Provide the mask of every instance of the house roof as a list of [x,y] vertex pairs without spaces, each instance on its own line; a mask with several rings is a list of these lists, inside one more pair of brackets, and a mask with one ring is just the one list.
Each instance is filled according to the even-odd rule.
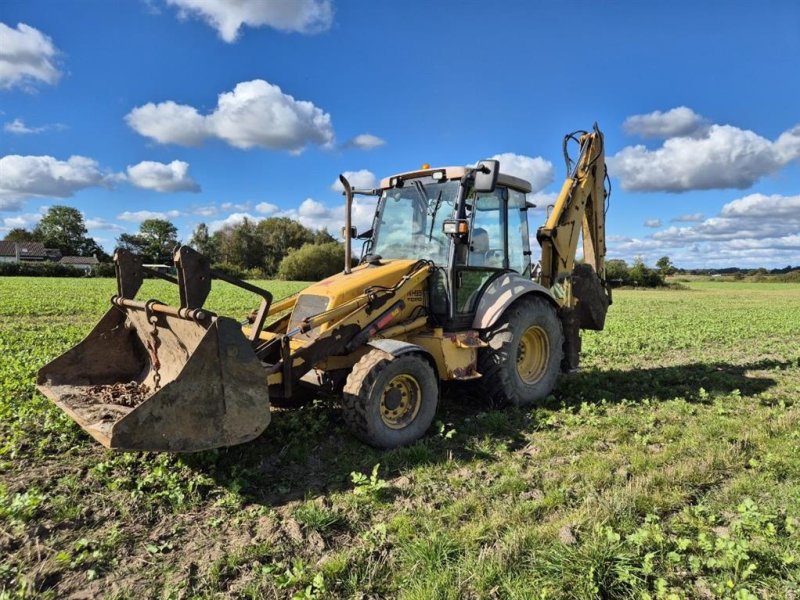
[[79,256],[63,256],[59,262],[60,264],[75,265],[92,265],[99,264],[98,259],[94,256],[87,257]]
[[5,256],[16,257],[17,253],[17,245],[19,248],[19,256],[23,259],[44,259],[46,256],[46,250],[44,244],[40,242],[26,242],[0,241],[0,256]]

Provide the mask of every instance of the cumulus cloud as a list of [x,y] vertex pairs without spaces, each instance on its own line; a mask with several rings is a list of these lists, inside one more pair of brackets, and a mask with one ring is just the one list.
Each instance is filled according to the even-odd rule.
[[638,135],[645,138],[657,138],[664,139],[674,137],[691,135],[703,130],[707,125],[707,120],[686,106],[681,106],[664,112],[656,110],[648,114],[634,115],[627,118],[623,124],[623,128],[626,133],[633,135]]
[[[364,169],[357,171],[345,171],[343,174],[353,188],[366,189],[372,189],[376,187],[377,183],[377,178],[371,171]],[[330,185],[332,191],[339,192],[343,192],[344,188],[338,178]]]
[[25,124],[24,120],[17,118],[12,121],[5,123],[3,128],[5,132],[17,135],[36,134],[51,130],[58,130],[66,128],[61,124],[53,124],[34,127],[30,127]]
[[177,210],[160,211],[139,210],[141,211],[126,211],[116,216],[118,220],[129,222],[138,223],[148,219],[158,219],[167,220],[181,216],[181,212]]
[[330,115],[308,101],[302,101],[283,93],[281,88],[260,79],[238,83],[233,90],[219,95],[216,108],[209,115],[202,115],[194,107],[173,102],[149,103],[134,109],[124,117],[128,125],[142,135],[164,144],[170,143],[188,146],[196,146],[206,139],[219,139],[237,148],[246,149],[256,147],[300,153],[309,143],[327,147],[334,143],[334,132]]
[[726,203],[717,215],[690,226],[672,226],[641,239],[619,236],[608,236],[609,258],[624,258],[629,260],[638,255],[652,262],[662,255],[669,255],[675,264],[682,266],[781,266],[798,263],[800,244],[800,196],[767,195],[756,193]]
[[49,207],[47,206],[41,206],[36,213],[25,213],[19,214],[9,217],[0,218],[0,233],[4,234],[15,228],[19,228],[32,229],[41,219],[46,213]]
[[344,146],[368,150],[374,149],[387,143],[382,138],[368,133],[364,133],[356,136],[347,142]]
[[[311,198],[306,198],[298,207],[282,211],[274,216],[288,217],[299,221],[307,227],[318,230],[325,229],[333,235],[338,237],[344,222],[344,201],[333,206],[322,203]],[[356,196],[353,201],[352,212],[353,225],[360,231],[365,231],[371,227],[377,199],[370,197]]]
[[662,223],[661,220],[656,218],[657,219],[648,219],[644,221],[644,226],[650,228],[657,228],[661,227]]
[[54,84],[59,80],[61,74],[54,64],[57,51],[50,38],[31,26],[21,23],[14,29],[1,22],[0,24],[0,88],[20,87],[29,91],[33,89],[33,84],[39,82]]
[[554,169],[552,163],[540,157],[531,157],[509,153],[503,153],[492,156],[491,159],[499,160],[501,172],[524,179],[530,183],[534,194],[539,192],[552,182],[554,178]]
[[702,213],[692,213],[688,214],[685,214],[671,219],[672,222],[700,222],[705,219],[705,215]]
[[66,162],[50,156],[36,156],[6,155],[0,159],[0,210],[10,210],[19,208],[23,200],[34,197],[68,198],[81,189],[109,184],[113,177],[102,172],[97,162],[89,158],[81,156],[71,156]]
[[162,192],[179,192],[183,191],[200,192],[200,187],[188,174],[189,164],[180,160],[175,160],[168,164],[151,161],[143,161],[135,165],[127,167],[127,180],[137,187]]
[[608,160],[610,173],[620,179],[623,189],[627,191],[654,191],[679,192],[695,190],[737,188],[742,189],[748,188],[761,178],[777,171],[792,161],[800,158],[800,125],[786,131],[773,142],[753,132],[728,125],[711,125],[703,134],[693,137],[675,137],[665,140],[661,147],[651,150],[642,145],[626,147]]
[[262,202],[255,205],[255,210],[260,214],[268,216],[278,212],[279,208],[277,205],[270,203],[266,202]]
[[268,26],[285,32],[316,33],[329,29],[333,19],[333,8],[331,0],[183,0],[167,0],[168,4],[178,7],[180,17],[196,16],[201,18],[218,32],[219,36],[226,42],[231,43],[237,39],[240,28],[244,25],[252,27]]
[[673,226],[652,235],[655,240],[678,242],[691,241],[689,242],[746,239],[762,239],[777,238],[800,233],[800,196],[792,196],[752,194],[728,203],[723,206],[718,216],[707,219],[694,226],[682,227]]
[[208,226],[209,231],[213,233],[228,226],[238,225],[246,219],[255,222],[259,221],[260,218],[247,212],[236,212],[223,219],[212,221]]
[[190,106],[177,104],[171,100],[157,104],[148,103],[131,111],[125,118],[128,125],[143,136],[149,137],[162,144],[171,143],[187,146],[195,146],[200,144],[208,135],[205,117],[201,116],[196,109]]

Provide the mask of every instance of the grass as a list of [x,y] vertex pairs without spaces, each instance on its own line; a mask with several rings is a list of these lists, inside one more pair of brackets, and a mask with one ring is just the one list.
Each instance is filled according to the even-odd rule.
[[[103,450],[33,388],[34,373],[43,364],[81,339],[105,310],[114,285],[108,280],[0,278],[0,598],[59,598],[77,593],[116,598],[369,598],[791,598],[800,590],[800,284],[688,282],[688,290],[617,291],[605,331],[584,334],[583,371],[562,380],[551,398],[533,410],[493,410],[467,388],[448,389],[431,433],[414,446],[381,453],[351,439],[333,402],[320,400],[300,410],[276,411],[267,432],[251,444],[192,455],[116,454]],[[220,289],[209,299],[214,308],[237,317],[253,308],[249,294]],[[175,302],[168,284],[147,281],[145,295]],[[302,284],[270,282],[276,299],[301,288]]]

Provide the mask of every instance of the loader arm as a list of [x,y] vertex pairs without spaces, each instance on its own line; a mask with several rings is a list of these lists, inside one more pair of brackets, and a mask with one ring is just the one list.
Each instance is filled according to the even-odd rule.
[[[604,186],[606,175],[603,135],[595,124],[592,132],[579,132],[580,154],[572,171],[565,180],[554,206],[545,223],[537,232],[537,239],[541,246],[541,284],[549,288],[567,279],[573,272],[579,236],[583,235],[584,262],[592,267],[601,279],[605,278],[604,258],[606,254],[605,231],[605,203],[607,195]],[[566,145],[569,139],[574,139],[574,133],[565,138],[565,155],[569,171],[571,162],[566,153]],[[568,300],[570,306],[574,303]]]
[[[338,306],[305,318],[283,335],[272,337],[256,350],[269,377],[270,394],[276,396],[291,397],[295,383],[316,364],[330,357],[347,355],[364,346],[373,337],[379,334],[388,327],[412,321],[407,315],[414,304],[408,300],[409,294],[420,289],[434,268],[428,261],[422,260],[414,264],[393,286],[368,289],[361,294]],[[305,342],[301,336],[318,329],[322,329]],[[417,327],[421,327],[427,320],[413,319]]]

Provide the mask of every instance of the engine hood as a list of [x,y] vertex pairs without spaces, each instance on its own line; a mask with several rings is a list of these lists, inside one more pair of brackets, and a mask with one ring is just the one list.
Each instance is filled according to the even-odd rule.
[[392,287],[409,271],[416,261],[409,259],[384,260],[379,264],[366,264],[353,268],[350,274],[338,273],[310,286],[301,292],[298,303],[303,296],[309,296],[324,297],[328,299],[326,309],[334,308],[348,301],[365,293],[366,289],[373,286]]

